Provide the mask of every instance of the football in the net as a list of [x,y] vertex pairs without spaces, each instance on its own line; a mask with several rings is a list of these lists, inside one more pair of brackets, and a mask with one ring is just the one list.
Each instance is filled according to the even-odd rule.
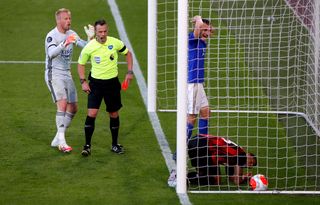
[[264,175],[260,174],[257,174],[252,177],[251,176],[250,182],[250,186],[253,191],[263,191],[267,190],[268,186],[268,181],[266,177]]

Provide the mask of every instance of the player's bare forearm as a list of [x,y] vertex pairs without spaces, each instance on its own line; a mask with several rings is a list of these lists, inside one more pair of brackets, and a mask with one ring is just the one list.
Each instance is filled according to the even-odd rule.
[[80,79],[85,79],[85,65],[78,64],[78,74]]
[[129,50],[128,53],[126,55],[126,59],[127,63],[128,71],[132,71],[133,65],[133,59],[132,54]]
[[130,82],[133,78],[133,59],[132,54],[129,50],[128,53],[126,55],[126,59],[127,63],[128,71],[126,75],[126,77],[125,77],[127,82],[130,83]]
[[192,21],[194,24],[194,36],[195,38],[199,38],[200,36],[201,31],[201,27],[203,24],[203,22],[201,16],[194,16]]
[[89,85],[85,78],[85,65],[78,64],[78,73],[80,80],[80,81],[82,88],[83,91],[89,94],[91,90]]

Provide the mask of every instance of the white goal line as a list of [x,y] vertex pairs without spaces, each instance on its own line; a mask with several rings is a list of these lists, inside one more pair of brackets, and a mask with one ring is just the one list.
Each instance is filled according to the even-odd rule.
[[[45,64],[45,61],[10,61],[0,60],[0,64]],[[77,64],[78,62],[76,61],[72,61],[71,64]],[[117,62],[120,64],[126,64],[126,62]]]
[[241,190],[237,190],[235,191],[189,191],[189,193],[206,194],[214,193],[217,194],[222,194],[220,193],[229,194],[265,194],[297,194],[314,195],[319,194],[319,191],[283,191],[279,190],[269,191],[254,191],[250,190],[250,191]]

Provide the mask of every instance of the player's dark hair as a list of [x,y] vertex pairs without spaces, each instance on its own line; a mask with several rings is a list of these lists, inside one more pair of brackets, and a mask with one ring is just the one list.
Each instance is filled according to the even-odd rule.
[[210,25],[211,24],[209,20],[207,19],[202,19],[202,22],[208,25]]
[[107,25],[107,23],[104,19],[100,19],[96,21],[94,25],[95,29],[97,25],[104,26],[102,25]]
[[248,153],[249,156],[253,157],[254,162],[253,165],[253,166],[257,166],[257,157],[252,153]]

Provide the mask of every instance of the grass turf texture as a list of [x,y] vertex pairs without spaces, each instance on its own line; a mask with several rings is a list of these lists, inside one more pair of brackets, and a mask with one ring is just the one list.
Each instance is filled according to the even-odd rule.
[[[175,191],[167,187],[166,180],[169,175],[149,122],[147,114],[135,82],[123,95],[123,102],[124,106],[120,113],[121,126],[120,135],[120,142],[126,147],[126,154],[119,156],[110,152],[111,139],[108,122],[103,105],[96,122],[96,129],[93,138],[92,155],[88,158],[82,158],[80,154],[84,141],[83,132],[83,126],[86,113],[86,95],[82,92],[76,80],[79,96],[79,110],[67,134],[69,144],[73,146],[73,153],[66,155],[61,153],[49,146],[55,131],[54,119],[55,113],[55,105],[51,102],[51,98],[44,82],[44,65],[40,64],[23,65],[19,64],[0,64],[0,105],[0,114],[0,137],[2,144],[2,151],[0,155],[0,204],[158,204],[179,204]],[[73,29],[84,38],[83,26],[102,17],[110,21],[110,35],[117,36],[114,22],[108,7],[105,1],[95,0],[88,2],[67,0],[63,2],[57,1],[16,1],[0,0],[1,5],[0,22],[1,29],[0,34],[0,60],[44,60],[44,39],[47,32],[54,27],[54,11],[62,7],[71,8],[73,21]],[[146,76],[146,66],[147,0],[137,2],[122,0],[117,2],[119,6],[128,34],[145,76]],[[288,196],[189,194],[192,204],[209,204],[213,202],[221,204],[264,204],[262,202],[288,204],[319,204],[319,198],[311,196]],[[163,125],[172,149],[175,145],[174,115],[167,116],[160,114],[161,119],[165,119]],[[124,76],[126,66],[120,66],[120,78]],[[78,57],[80,49],[75,48],[74,61]],[[74,76],[77,80],[76,65],[72,65]]]

